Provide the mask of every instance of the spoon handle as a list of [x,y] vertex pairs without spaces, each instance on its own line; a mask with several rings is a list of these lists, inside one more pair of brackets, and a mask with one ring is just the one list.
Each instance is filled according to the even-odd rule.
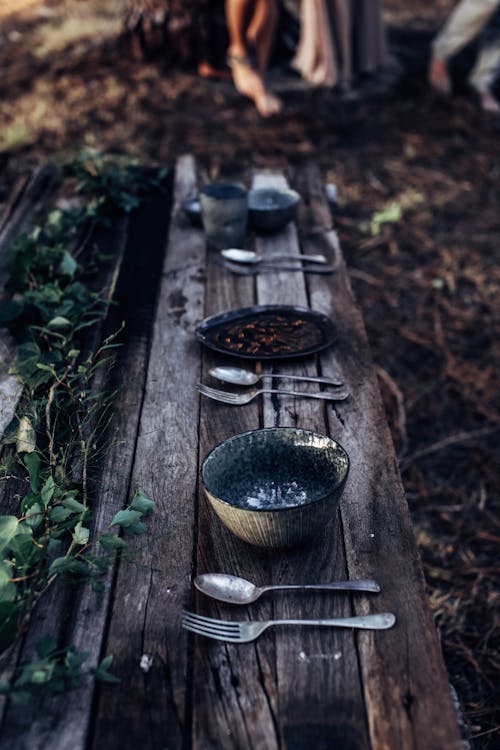
[[325,264],[327,263],[327,257],[321,255],[293,254],[278,254],[274,255],[271,255],[262,260],[266,261],[273,262],[277,260],[296,261],[302,261],[310,263]]
[[217,261],[214,262],[236,275],[258,275],[262,273],[283,272],[292,272],[322,274],[332,274],[338,270],[337,266],[321,264],[315,266],[311,264],[305,266],[299,265],[286,265],[274,264],[266,262],[258,265],[257,267],[250,267],[234,262],[225,261],[220,263]]
[[376,593],[380,592],[380,586],[375,580],[354,580],[350,581],[343,581],[318,584],[278,585],[260,587],[262,591],[281,590],[332,590],[355,591],[372,592]]
[[272,378],[279,378],[300,381],[313,382],[325,384],[333,386],[341,386],[345,384],[339,379],[335,379],[319,376],[293,375],[282,373],[264,373],[259,377]]

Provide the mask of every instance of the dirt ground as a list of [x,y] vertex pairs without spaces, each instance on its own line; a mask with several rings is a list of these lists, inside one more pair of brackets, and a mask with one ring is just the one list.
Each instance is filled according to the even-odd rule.
[[[425,84],[427,44],[454,0],[387,0],[385,7],[392,48],[399,56],[399,75],[394,66],[381,79],[359,82],[360,99],[345,101],[336,92],[307,90],[279,77],[275,81],[286,103],[284,116],[265,122],[227,83],[207,83],[188,71],[167,69],[164,60],[134,64],[118,40],[124,0],[46,0],[3,0],[0,17],[0,209],[19,170],[39,161],[64,159],[85,147],[131,155],[146,163],[172,164],[177,154],[192,150],[215,178],[241,161],[260,165],[294,163],[313,156],[320,164],[327,182],[335,182],[340,196],[336,221],[357,297],[363,310],[410,505],[433,608],[452,684],[457,692],[471,746],[483,750],[497,746],[499,729],[498,672],[498,631],[493,628],[498,605],[499,479],[498,440],[500,422],[499,375],[500,122],[482,115],[462,83],[466,60],[457,70],[457,94],[449,102],[436,99]],[[391,223],[377,223],[377,212],[394,217]]]

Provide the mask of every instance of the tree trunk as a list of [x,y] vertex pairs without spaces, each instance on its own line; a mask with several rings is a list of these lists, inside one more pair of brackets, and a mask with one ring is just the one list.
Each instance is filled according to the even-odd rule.
[[147,60],[160,56],[166,56],[168,62],[172,64],[176,63],[185,64],[191,62],[193,47],[194,12],[193,7],[197,4],[192,0],[128,0],[124,21],[124,31],[133,58],[137,60]]
[[124,32],[133,58],[137,60],[149,60],[156,57],[164,57],[168,64],[192,67],[208,61],[214,68],[223,68],[225,64],[225,56],[228,43],[224,9],[224,0],[128,0],[124,21]]

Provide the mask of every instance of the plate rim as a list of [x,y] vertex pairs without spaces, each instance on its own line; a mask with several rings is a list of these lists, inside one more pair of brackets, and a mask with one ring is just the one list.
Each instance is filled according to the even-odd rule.
[[[238,358],[253,360],[280,360],[295,359],[312,355],[324,350],[333,344],[337,337],[334,323],[328,315],[308,307],[283,304],[260,304],[247,307],[232,309],[209,316],[200,322],[195,329],[195,335],[200,342],[208,348],[219,353]],[[306,314],[310,317],[322,322],[322,333],[325,334],[325,327],[329,334],[321,344],[298,351],[278,354],[242,354],[217,345],[207,339],[204,332],[208,327],[232,318],[244,317],[250,314],[274,312],[284,311],[302,314]]]

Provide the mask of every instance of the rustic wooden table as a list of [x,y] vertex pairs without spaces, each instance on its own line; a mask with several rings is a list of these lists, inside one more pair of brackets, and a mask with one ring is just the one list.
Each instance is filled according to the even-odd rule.
[[[159,279],[157,304],[135,285],[134,266],[122,267],[123,291],[117,314],[129,318],[129,334],[121,362],[122,384],[115,406],[115,438],[108,453],[94,515],[97,528],[105,526],[138,485],[158,503],[147,536],[136,541],[132,562],[123,562],[107,578],[104,593],[99,596],[85,589],[71,597],[55,587],[37,613],[18,659],[29,657],[47,622],[55,623],[61,634],[96,663],[103,654],[114,654],[113,672],[122,679],[119,685],[86,684],[64,695],[47,698],[29,709],[3,703],[0,748],[66,750],[116,748],[212,748],[386,750],[442,750],[461,747],[458,724],[430,610],[408,510],[361,316],[353,297],[319,173],[312,164],[290,172],[286,177],[303,196],[298,219],[277,236],[255,237],[256,250],[270,255],[282,251],[327,254],[339,269],[332,277],[287,272],[236,277],[216,264],[215,253],[207,253],[203,232],[188,225],[179,206],[183,198],[198,191],[195,160],[185,155],[176,165],[173,213],[169,224],[166,206],[158,199],[144,209],[141,217],[119,223],[105,239],[118,259],[133,250],[140,259],[156,258],[150,273]],[[226,531],[203,497],[199,479],[200,461],[215,444],[230,436],[259,426],[297,426],[332,435],[348,450],[352,467],[337,517],[311,545],[287,552],[266,552],[248,546]],[[309,306],[333,318],[338,336],[335,345],[315,357],[275,366],[290,373],[341,374],[352,395],[347,401],[331,404],[286,396],[264,397],[238,408],[200,398],[194,384],[209,380],[208,367],[232,361],[202,348],[193,335],[195,327],[205,316],[258,303]],[[322,628],[272,628],[253,644],[232,645],[190,635],[180,628],[182,609],[228,618],[323,617],[393,611],[398,621],[391,631],[363,632]],[[222,570],[263,583],[315,582],[349,578],[375,578],[382,587],[379,595],[292,593],[268,594],[246,609],[214,602],[192,590],[195,573]],[[14,230],[23,224],[35,199],[28,195],[0,230],[0,245],[8,243]],[[255,173],[253,186],[285,185],[284,174]],[[4,386],[16,390],[7,374],[0,372]],[[134,308],[142,302],[144,322]]]

